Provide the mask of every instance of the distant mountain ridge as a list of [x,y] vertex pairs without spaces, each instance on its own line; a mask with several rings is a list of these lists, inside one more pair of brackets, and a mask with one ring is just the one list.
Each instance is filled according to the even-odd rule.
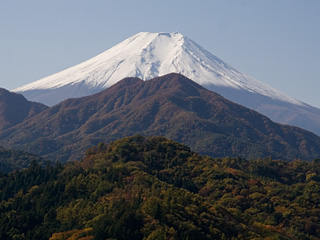
[[174,72],[182,74],[203,86],[222,95],[230,100],[260,112],[277,122],[298,126],[320,135],[320,110],[293,98],[237,70],[210,53],[193,41],[180,33],[154,33],[142,32],[134,35],[108,50],[84,62],[65,70],[13,90],[23,94],[29,100],[45,103],[47,105],[52,106],[68,98],[72,98],[91,95],[109,87],[126,77],[136,77],[146,80]]
[[0,144],[9,147],[29,151],[53,160],[65,161],[79,159],[85,149],[102,141],[109,142],[122,137],[138,134],[150,136],[161,135],[186,144],[195,151],[216,157],[233,156],[240,156],[250,158],[255,158],[269,156],[289,160],[297,158],[309,160],[320,157],[320,137],[302,129],[290,126],[286,126],[274,123],[268,118],[254,111],[234,103],[213,92],[206,89],[180,74],[170,74],[147,81],[136,78],[126,78],[113,86],[101,92],[91,96],[66,100],[44,111],[32,118],[0,134]]
[[13,93],[1,88],[0,89],[0,132],[18,124],[34,116],[44,110],[48,108],[48,107],[40,103],[31,102],[27,100],[20,94]]

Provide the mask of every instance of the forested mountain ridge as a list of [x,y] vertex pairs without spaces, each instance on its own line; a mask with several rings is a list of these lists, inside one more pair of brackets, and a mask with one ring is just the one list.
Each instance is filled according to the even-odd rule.
[[42,168],[34,162],[27,170],[0,175],[0,239],[48,239],[55,240],[71,238],[78,239],[234,239],[320,239],[320,163],[318,159],[311,162],[296,161],[288,162],[268,159],[248,160],[240,158],[212,158],[192,152],[189,147],[162,137],[149,137],[136,136],[118,140],[108,145],[102,143],[87,150],[83,161],[69,163],[64,166],[59,165]]
[[291,160],[298,158],[305,160],[311,160],[320,157],[320,137],[299,128],[274,123],[268,118],[252,110],[231,102],[219,95],[204,88],[187,78],[179,74],[170,74],[147,81],[143,81],[137,78],[127,78],[101,92],[91,96],[67,100],[44,111],[32,118],[0,134],[0,144],[11,148],[22,149],[53,160],[65,161],[79,159],[83,156],[85,149],[102,141],[107,143],[119,138],[139,134],[150,136],[164,136],[188,145],[192,150],[215,157],[238,156],[249,158],[255,158],[269,156],[280,159]]

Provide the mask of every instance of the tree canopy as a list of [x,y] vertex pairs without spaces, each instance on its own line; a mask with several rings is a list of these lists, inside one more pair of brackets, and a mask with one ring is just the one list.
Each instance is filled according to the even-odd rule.
[[320,161],[305,162],[296,160],[291,162],[268,159],[247,160],[242,158],[213,158],[195,153],[186,146],[162,137],[149,137],[135,136],[121,139],[108,144],[101,143],[87,150],[84,159],[79,162],[71,162],[64,165],[59,164],[42,167],[35,161],[31,163],[28,169],[0,175],[0,239],[150,239],[320,239]]

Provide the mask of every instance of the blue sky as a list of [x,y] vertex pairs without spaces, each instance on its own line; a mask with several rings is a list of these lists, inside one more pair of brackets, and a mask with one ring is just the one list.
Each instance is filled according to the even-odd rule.
[[280,90],[285,93],[298,99],[320,108],[320,79],[319,75],[320,63],[320,0],[198,0],[164,0],[160,1],[150,0],[53,0],[16,0],[4,1],[0,0],[0,87],[10,90],[72,66],[90,58],[106,50],[134,34],[142,31],[157,32],[171,32],[178,31],[187,36],[221,59],[243,72]]

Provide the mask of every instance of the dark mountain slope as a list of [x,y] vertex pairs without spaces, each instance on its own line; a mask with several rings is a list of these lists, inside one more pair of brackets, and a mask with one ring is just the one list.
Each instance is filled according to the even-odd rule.
[[48,107],[40,103],[31,102],[27,100],[20,94],[13,93],[1,88],[0,89],[0,131],[5,130],[20,123],[26,119],[30,118],[42,111],[48,108]]
[[49,158],[64,161],[79,158],[86,148],[101,141],[109,142],[120,137],[133,135],[138,133],[145,135],[161,135],[189,145],[193,150],[216,157],[229,156],[243,156],[249,158],[254,158],[268,156],[289,160],[297,158],[311,160],[320,156],[320,137],[299,128],[277,124],[273,122],[267,117],[227,100],[221,96],[202,87],[184,76],[177,74],[170,74],[145,82],[136,78],[128,78],[97,94],[87,97],[67,100],[45,111],[0,135],[0,144],[30,151]]

